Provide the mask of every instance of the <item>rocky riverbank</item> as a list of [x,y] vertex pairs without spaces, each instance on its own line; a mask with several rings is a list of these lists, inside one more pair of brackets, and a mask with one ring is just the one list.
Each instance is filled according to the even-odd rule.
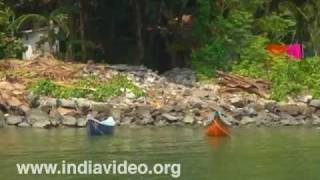
[[136,98],[134,94],[127,92],[120,96],[110,98],[103,102],[97,102],[87,99],[60,99],[49,97],[41,97],[33,95],[28,92],[23,84],[6,79],[0,82],[0,123],[0,127],[10,126],[43,128],[64,127],[86,127],[86,114],[91,110],[97,119],[105,119],[110,116],[114,117],[118,126],[201,126],[208,118],[213,111],[218,111],[222,113],[224,118],[231,123],[233,127],[252,126],[312,126],[316,127],[320,126],[320,100],[314,99],[310,96],[303,96],[289,99],[289,102],[277,102],[259,97],[259,96],[239,90],[228,92],[224,91],[224,87],[213,82],[200,83],[196,81],[194,73],[188,69],[174,69],[161,75],[144,67],[120,65],[116,66],[105,66],[101,71],[101,65],[77,65],[81,70],[81,74],[95,75],[101,78],[110,77],[111,74],[123,74],[144,90],[145,96]]

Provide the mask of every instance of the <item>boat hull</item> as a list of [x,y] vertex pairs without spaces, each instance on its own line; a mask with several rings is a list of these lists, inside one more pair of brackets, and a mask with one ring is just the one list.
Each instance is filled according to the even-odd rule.
[[205,133],[209,136],[214,137],[224,137],[229,136],[229,130],[230,132],[229,128],[215,121],[216,122],[214,122],[207,127],[207,132]]
[[110,126],[102,124],[98,122],[92,120],[88,120],[87,129],[87,131],[90,136],[94,136],[107,135],[113,134],[114,128],[114,126]]

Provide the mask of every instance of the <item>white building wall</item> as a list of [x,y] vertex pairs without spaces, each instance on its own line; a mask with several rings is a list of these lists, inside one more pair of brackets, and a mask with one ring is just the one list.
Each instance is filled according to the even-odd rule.
[[[31,31],[29,32],[24,32],[23,35],[22,40],[23,44],[27,47],[27,49],[25,53],[23,53],[23,59],[26,60],[31,60],[33,59],[42,53],[48,53],[50,52],[49,43],[46,43],[41,46],[41,49],[37,49],[37,42],[39,42],[40,41],[42,36],[44,36],[44,31]],[[58,46],[59,42],[57,40],[55,48],[54,49],[55,53],[58,49]]]

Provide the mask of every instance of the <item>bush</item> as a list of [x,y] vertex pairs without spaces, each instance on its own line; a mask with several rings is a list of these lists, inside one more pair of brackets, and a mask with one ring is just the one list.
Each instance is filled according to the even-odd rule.
[[225,50],[225,45],[222,41],[216,40],[206,44],[200,48],[195,50],[194,49],[191,56],[192,58],[192,67],[196,72],[199,78],[201,78],[212,77],[217,69],[227,69],[229,64],[228,62],[227,53]]
[[22,58],[22,54],[26,51],[26,46],[25,48],[21,40],[14,38],[8,37],[3,33],[0,32],[0,59],[5,58]]
[[[261,78],[267,80],[271,82],[271,97],[276,100],[284,100],[287,96],[291,95],[295,95],[303,91],[307,91],[315,97],[320,97],[320,58],[318,57],[307,58],[301,61],[297,61],[293,60],[287,56],[283,55],[272,55],[267,53],[262,47],[263,41],[257,41],[255,44],[258,46],[249,46],[243,50],[245,56],[243,56],[237,64],[233,66],[233,72],[239,74],[255,78]],[[261,49],[259,51],[259,45]]]
[[127,92],[132,92],[135,96],[139,97],[144,95],[144,91],[137,86],[125,76],[118,75],[113,77],[109,81],[105,82],[100,82],[97,78],[93,77],[89,77],[84,79],[75,81],[70,85],[59,85],[50,80],[39,80],[33,83],[29,86],[29,90],[34,94],[39,95],[49,96],[59,98],[87,98],[92,99],[98,101],[103,101],[111,97],[115,96],[119,96]]
[[240,58],[234,66],[233,64],[233,70],[238,73],[242,75],[248,76],[256,78],[262,78],[266,76],[266,71],[270,62],[270,57],[265,49],[265,47],[269,40],[267,38],[260,36],[255,36],[251,38],[250,39],[247,46],[241,49],[240,54]]
[[197,72],[198,78],[203,79],[212,78],[215,74],[216,70],[226,70],[230,69],[231,62],[238,58],[240,49],[243,45],[248,43],[248,41],[252,35],[251,31],[253,22],[253,16],[249,12],[241,10],[232,10],[225,16],[221,14],[217,14],[216,16],[212,16],[208,11],[210,6],[207,1],[199,1],[200,8],[197,12],[195,19],[195,23],[200,27],[194,28],[197,37],[201,37],[200,47],[196,49],[193,49],[191,56],[191,64],[193,69]]

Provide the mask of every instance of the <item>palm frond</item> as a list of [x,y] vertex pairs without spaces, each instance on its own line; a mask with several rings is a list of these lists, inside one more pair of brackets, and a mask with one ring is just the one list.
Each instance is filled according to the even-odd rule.
[[48,22],[48,18],[44,16],[37,14],[26,14],[28,15],[23,15],[16,19],[10,26],[10,28],[17,30],[19,30],[23,24],[27,23],[28,22],[33,21],[45,24],[49,23]]
[[80,9],[79,7],[72,5],[68,5],[70,6],[63,6],[54,10],[50,13],[50,17],[52,17],[63,14],[65,15],[69,14],[78,13]]
[[70,32],[70,30],[68,24],[68,18],[62,15],[58,15],[60,16],[56,16],[51,19],[54,21],[54,22],[61,30],[66,36],[67,37],[69,36]]

